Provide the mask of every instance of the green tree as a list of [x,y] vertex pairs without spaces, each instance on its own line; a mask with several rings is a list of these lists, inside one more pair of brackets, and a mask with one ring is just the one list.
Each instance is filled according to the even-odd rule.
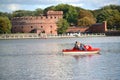
[[38,8],[33,12],[34,16],[40,16],[38,15],[43,14],[43,10],[40,8]]
[[112,16],[107,19],[108,23],[108,27],[109,29],[114,28],[119,29],[120,31],[120,13],[119,15],[117,14],[116,14]]
[[58,29],[57,30],[58,34],[62,34],[65,33],[69,26],[68,22],[66,21],[68,20],[63,19],[59,19],[59,21],[57,23]]
[[80,26],[84,27],[89,26],[95,23],[96,21],[96,20],[91,12],[86,10],[80,10],[78,18],[78,26]]
[[108,25],[108,29],[109,27],[110,29],[116,27],[114,26],[119,27],[120,27],[119,24],[120,26],[120,12],[117,10],[109,9],[105,9],[101,11],[102,12],[98,14],[97,17],[97,22],[100,22],[107,21]]
[[91,26],[91,24],[96,23],[88,17],[83,17],[85,18],[78,19],[78,26],[85,27]]
[[12,18],[12,14],[10,13],[4,12],[0,12],[0,16],[4,17],[8,17],[10,20]]
[[72,5],[69,9],[67,14],[66,15],[66,20],[71,24],[77,25],[75,24],[77,24],[77,20],[78,14],[74,6],[73,8]]
[[64,15],[63,13],[63,18],[67,20],[69,24],[73,24],[76,25],[77,24],[78,14],[78,13],[81,8],[75,7],[71,5],[65,4],[60,4],[56,6],[55,5],[54,10],[59,10],[63,11]]
[[43,12],[44,14],[48,13],[46,12],[50,10],[55,10],[54,7],[55,6],[52,6],[45,8]]
[[7,33],[11,33],[11,25],[10,20],[6,17],[1,17],[0,15],[0,34]]
[[59,4],[56,6],[51,6],[44,9],[44,13],[45,13],[49,10],[62,11],[63,11],[63,18],[66,19],[69,24],[72,24],[77,25],[77,21],[79,12],[79,10],[85,10],[79,7],[75,7],[71,5],[65,4]]
[[118,10],[120,13],[120,5],[109,5],[108,6],[104,6],[104,7],[100,9],[102,10],[108,10],[109,9],[114,10]]
[[34,16],[34,12],[33,11],[23,10],[18,10],[13,12],[13,17],[17,17],[28,16]]

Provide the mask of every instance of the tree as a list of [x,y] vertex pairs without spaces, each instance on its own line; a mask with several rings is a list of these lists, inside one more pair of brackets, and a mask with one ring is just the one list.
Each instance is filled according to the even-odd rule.
[[11,33],[11,24],[9,19],[7,18],[9,17],[0,17],[0,34],[7,33]]
[[0,12],[0,16],[4,17],[8,17],[10,20],[12,18],[12,14],[10,13],[4,12]]
[[120,13],[119,15],[117,14],[116,14],[112,16],[107,19],[108,23],[107,21],[108,25],[108,29],[109,28],[112,29],[110,28],[115,28],[120,30]]
[[18,10],[13,12],[13,17],[17,17],[28,16],[34,16],[34,12],[33,11],[23,10]]
[[52,6],[45,8],[43,12],[44,14],[48,13],[46,12],[50,10],[55,10],[54,7],[55,6]]
[[62,34],[65,33],[69,26],[68,22],[66,21],[68,20],[63,19],[59,19],[59,21],[57,23],[58,29],[57,30],[58,34]]
[[59,10],[63,11],[64,15],[63,13],[63,18],[67,20],[69,24],[72,24],[77,25],[78,14],[79,10],[83,9],[81,8],[75,7],[71,5],[65,4],[60,4],[56,6],[55,5],[54,10]]
[[78,19],[78,26],[85,27],[91,26],[91,24],[95,23],[93,20],[88,17],[83,17],[85,18]]
[[38,15],[43,14],[43,10],[41,8],[37,8],[33,13],[34,13],[34,16],[40,16]]
[[89,26],[95,23],[96,21],[96,20],[91,12],[86,10],[80,10],[78,18],[78,26],[80,26],[84,27]]
[[97,17],[97,22],[100,22],[107,21],[108,25],[108,29],[109,27],[110,29],[115,27],[113,26],[120,27],[120,12],[117,10],[109,9],[105,9],[101,11],[102,12],[98,14]]
[[69,9],[67,14],[66,15],[66,20],[71,24],[77,25],[75,24],[77,24],[77,20],[78,14],[74,6],[73,8],[72,5]]

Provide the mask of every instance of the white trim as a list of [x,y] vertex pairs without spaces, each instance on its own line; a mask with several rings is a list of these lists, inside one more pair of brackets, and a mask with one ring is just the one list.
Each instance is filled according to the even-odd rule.
[[77,52],[72,51],[74,52],[70,51],[72,52],[64,52],[63,50],[63,54],[68,55],[83,55],[92,54],[96,54],[100,52],[98,51],[83,51],[79,52],[81,51]]

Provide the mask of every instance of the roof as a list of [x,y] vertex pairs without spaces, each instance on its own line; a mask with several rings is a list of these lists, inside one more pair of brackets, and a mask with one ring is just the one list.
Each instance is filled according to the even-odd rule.
[[66,32],[84,32],[89,28],[87,27],[81,27],[83,28],[79,27],[69,27]]
[[100,26],[104,24],[102,23],[97,23],[95,24],[91,25],[93,26]]

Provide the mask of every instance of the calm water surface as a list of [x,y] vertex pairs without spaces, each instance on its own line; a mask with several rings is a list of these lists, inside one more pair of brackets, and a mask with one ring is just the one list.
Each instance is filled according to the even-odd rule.
[[[120,80],[120,37],[90,37],[88,38],[79,38],[59,39],[29,39],[11,40],[0,40],[0,80]],[[100,54],[96,55],[84,56],[66,56],[61,53],[61,50],[67,48],[72,48],[74,44],[75,41],[80,41],[86,44],[89,44],[93,46],[93,47],[97,47],[101,48],[101,50]]]

